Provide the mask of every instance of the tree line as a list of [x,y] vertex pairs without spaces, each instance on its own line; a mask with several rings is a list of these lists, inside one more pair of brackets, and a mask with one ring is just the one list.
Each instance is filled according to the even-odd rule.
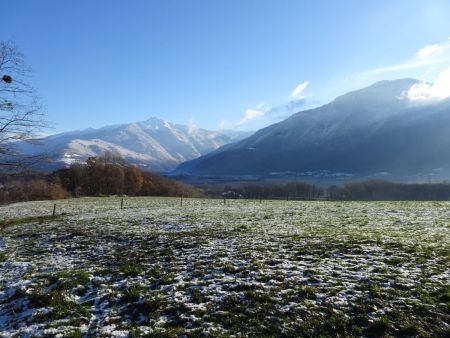
[[372,181],[354,182],[346,184],[342,186],[332,186],[327,189],[327,197],[331,199],[342,200],[450,200],[450,183],[435,183],[431,184],[419,183],[415,184],[407,183],[399,183],[377,180]]
[[[0,203],[4,204],[20,201],[51,199],[60,199],[72,197],[121,195],[134,196],[169,196],[202,197],[207,195],[201,190],[183,183],[165,178],[154,173],[143,171],[137,167],[128,164],[119,156],[108,154],[99,157],[91,157],[84,163],[73,164],[68,168],[56,171],[49,175],[31,175],[19,177],[11,176],[0,178]],[[265,199],[309,200],[352,200],[365,201],[388,200],[450,200],[450,183],[428,184],[408,184],[374,180],[370,181],[352,182],[339,186],[334,185],[326,188],[303,182],[287,182],[275,184],[250,184],[234,186],[226,186],[220,191],[209,190],[210,197],[219,196],[228,198]]]
[[4,176],[0,183],[0,203],[10,203],[20,201],[47,199],[58,199],[70,197],[122,195],[133,196],[174,196],[199,197],[203,195],[201,190],[186,184],[165,178],[157,174],[145,171],[126,162],[120,155],[107,152],[101,156],[88,158],[85,163],[74,163],[67,168],[58,170],[48,175]]
[[238,198],[240,197],[254,199],[277,199],[281,198],[292,199],[316,199],[323,198],[324,194],[324,189],[304,182],[285,182],[277,184],[249,184],[236,187],[226,186],[223,190],[222,195],[229,198]]
[[319,187],[313,184],[302,182],[286,182],[274,184],[255,184],[239,185],[234,187],[230,186],[225,186],[221,192],[222,196],[230,198],[271,199],[317,200],[360,200],[365,201],[388,200],[450,200],[450,183],[428,184],[413,184],[399,183],[377,180],[369,180],[371,181],[350,182],[339,186],[333,185],[326,188]]

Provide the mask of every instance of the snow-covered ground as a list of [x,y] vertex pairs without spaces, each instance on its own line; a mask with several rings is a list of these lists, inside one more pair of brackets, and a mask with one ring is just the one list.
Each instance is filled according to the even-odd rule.
[[[229,200],[224,205],[222,200],[184,199],[182,207],[178,198],[126,198],[120,210],[120,198],[83,198],[59,201],[28,202],[0,207],[0,336],[152,336],[372,336],[388,335],[403,336],[444,336],[449,333],[450,280],[450,202],[318,202]],[[56,202],[56,218],[50,218]]]

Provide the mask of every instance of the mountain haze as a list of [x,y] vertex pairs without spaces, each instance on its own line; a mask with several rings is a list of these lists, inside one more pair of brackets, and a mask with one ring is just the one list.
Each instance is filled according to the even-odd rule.
[[347,173],[353,175],[376,175],[380,173],[398,176],[415,175],[432,171],[450,171],[450,100],[445,100],[425,105],[412,102],[405,98],[404,94],[418,80],[410,79],[378,82],[366,88],[348,93],[321,107],[300,112],[279,123],[274,124],[258,131],[246,139],[219,149],[212,153],[181,164],[175,172],[196,175],[266,175],[289,172],[294,173],[325,171],[333,173]]

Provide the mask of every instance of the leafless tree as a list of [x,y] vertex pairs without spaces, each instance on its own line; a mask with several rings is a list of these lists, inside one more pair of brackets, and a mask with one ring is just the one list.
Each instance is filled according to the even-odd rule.
[[26,157],[17,152],[17,141],[35,142],[37,136],[46,126],[42,108],[35,89],[28,82],[31,71],[24,61],[24,56],[13,42],[0,42],[0,173],[5,173],[16,172],[32,164],[41,158],[41,156]]

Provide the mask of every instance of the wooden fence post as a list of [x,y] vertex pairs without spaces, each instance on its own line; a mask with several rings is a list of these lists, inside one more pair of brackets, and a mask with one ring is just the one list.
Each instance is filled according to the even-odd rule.
[[121,202],[121,207],[119,208],[123,209],[123,206],[124,200],[122,197]]
[[56,202],[53,207],[52,217],[55,217],[56,211]]

